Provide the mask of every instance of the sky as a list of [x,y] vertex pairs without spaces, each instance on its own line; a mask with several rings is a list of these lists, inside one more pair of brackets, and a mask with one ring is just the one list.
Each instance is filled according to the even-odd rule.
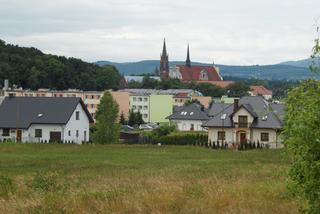
[[190,44],[191,61],[235,65],[272,64],[284,61],[304,59],[310,56],[313,43],[316,36],[316,22],[320,23],[320,0],[199,0],[194,1],[180,0],[38,0],[0,0],[0,38],[8,43],[28,47],[35,47],[47,53],[79,58],[89,62],[104,60],[119,62],[129,62],[154,59],[159,59],[164,36],[166,38],[169,60],[185,60],[187,44]]

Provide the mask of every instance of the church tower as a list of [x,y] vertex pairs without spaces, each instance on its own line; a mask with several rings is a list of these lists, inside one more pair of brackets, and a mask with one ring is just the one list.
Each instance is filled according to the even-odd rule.
[[189,49],[189,43],[187,49],[187,54],[186,65],[187,67],[191,67],[191,63]]
[[168,79],[169,77],[169,59],[166,48],[166,43],[164,38],[164,41],[162,53],[160,56],[160,77],[163,79]]

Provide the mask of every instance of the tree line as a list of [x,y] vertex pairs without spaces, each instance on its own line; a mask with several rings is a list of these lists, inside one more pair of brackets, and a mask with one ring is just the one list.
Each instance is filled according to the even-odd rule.
[[46,88],[60,90],[64,90],[70,88],[78,88],[84,90],[95,90],[118,89],[121,78],[121,76],[116,68],[112,66],[99,66],[92,63],[88,63],[76,58],[67,58],[63,56],[57,56],[43,53],[39,50],[35,48],[30,48],[20,47],[15,45],[7,44],[4,41],[0,40],[0,85],[3,83],[4,79],[9,79],[10,82],[20,87],[31,89]]

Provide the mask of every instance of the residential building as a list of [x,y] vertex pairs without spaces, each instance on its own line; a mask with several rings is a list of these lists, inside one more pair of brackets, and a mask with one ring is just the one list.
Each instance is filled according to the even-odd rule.
[[283,127],[284,107],[282,104],[274,104],[267,101],[262,96],[247,96],[240,99],[235,99],[233,104],[217,103],[213,103],[207,115],[212,118],[203,124],[203,126],[208,128],[209,142],[224,142],[230,144],[241,144],[245,142],[258,142],[262,144],[267,145],[272,148],[277,148],[282,147],[282,142],[279,136]]
[[79,144],[90,140],[89,124],[94,122],[92,117],[81,98],[71,97],[16,97],[12,95],[5,98],[0,106],[0,141],[11,140],[19,142],[40,142],[61,141],[65,143],[71,143],[71,142]]
[[253,85],[255,86],[250,86],[250,89],[249,94],[252,96],[262,96],[267,100],[271,100],[272,98],[273,92],[270,90],[261,85]]
[[150,96],[150,115],[149,122],[156,123],[168,123],[169,121],[166,117],[169,115],[171,115],[173,110],[173,99],[172,95],[153,94],[151,95]]
[[114,100],[118,103],[119,107],[119,118],[122,113],[123,113],[124,117],[127,118],[128,118],[129,114],[130,104],[129,106],[130,94],[129,92],[113,91],[112,90],[111,95],[112,95]]
[[209,118],[207,114],[206,109],[204,106],[200,105],[197,103],[193,103],[188,105],[179,107],[176,108],[172,115],[168,116],[167,119],[169,119],[171,124],[175,124],[178,130],[181,131],[203,131],[207,130],[203,127],[203,125]]

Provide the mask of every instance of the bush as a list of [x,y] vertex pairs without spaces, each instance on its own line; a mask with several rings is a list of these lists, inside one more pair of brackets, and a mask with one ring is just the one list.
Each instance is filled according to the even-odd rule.
[[0,176],[0,197],[8,198],[11,193],[12,195],[15,191],[15,189],[16,189],[12,179],[10,177],[6,176],[2,176],[4,175]]
[[203,132],[204,133],[190,132],[174,132],[170,134],[159,138],[157,143],[159,143],[169,145],[196,145],[203,145],[203,146],[208,144],[207,135],[207,133]]

